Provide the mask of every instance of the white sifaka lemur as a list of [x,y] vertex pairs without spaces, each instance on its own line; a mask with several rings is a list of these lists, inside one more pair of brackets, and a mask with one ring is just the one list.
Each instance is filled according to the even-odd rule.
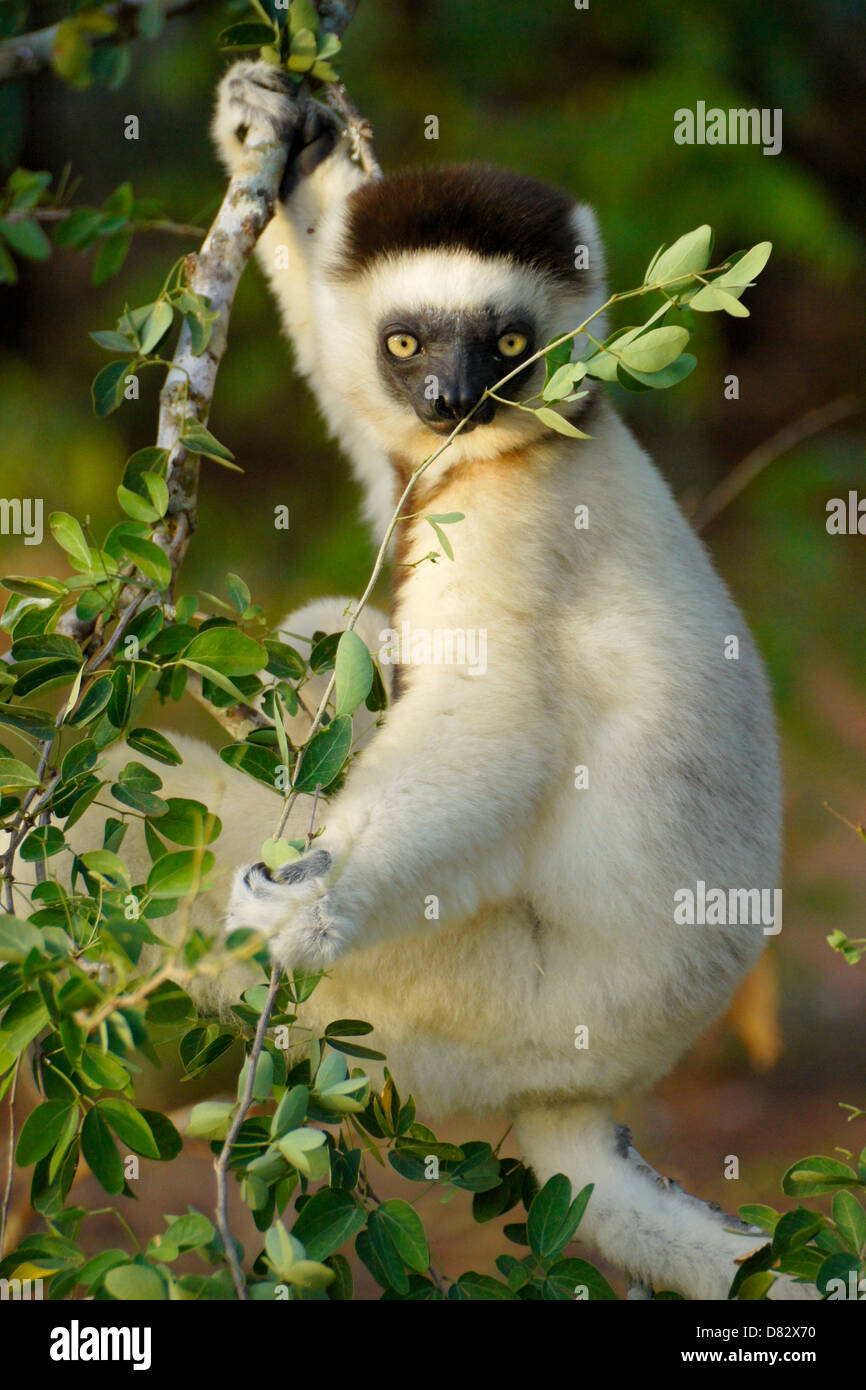
[[[226,922],[260,930],[281,967],[328,971],[301,1018],[315,1028],[342,1014],[368,1019],[398,1081],[431,1114],[502,1109],[512,1118],[520,1150],[541,1181],[562,1171],[576,1190],[595,1184],[580,1233],[638,1284],[676,1290],[693,1299],[725,1299],[737,1264],[765,1239],[657,1178],[613,1122],[612,1104],[662,1077],[721,1010],[764,946],[763,924],[685,925],[675,919],[675,893],[702,883],[726,891],[776,888],[780,872],[780,780],[768,682],[745,622],[660,475],[603,396],[597,381],[565,409],[589,439],[563,438],[531,413],[485,398],[466,427],[418,481],[396,534],[391,617],[366,610],[357,629],[376,651],[388,634],[483,634],[486,663],[407,659],[396,665],[391,704],[338,793],[319,809],[324,831],[308,854],[272,874],[256,859],[275,822],[274,797],[189,740],[168,792],[204,797],[225,820],[221,860],[236,871]],[[316,102],[295,99],[283,73],[265,62],[239,61],[222,79],[213,131],[230,172],[251,130],[274,132],[289,148],[280,204],[257,249],[302,371],[364,490],[364,511],[378,541],[410,474],[509,369],[582,321],[605,300],[603,253],[593,211],[533,179],[481,166],[430,168],[371,179],[360,170],[334,116]],[[345,627],[346,600],[314,604],[283,623],[292,632]],[[429,514],[462,513],[449,530],[455,558],[431,564]],[[545,376],[543,358],[508,385],[519,400],[537,394]],[[287,833],[302,836],[310,817],[310,798],[298,800]],[[783,1278],[772,1296],[799,1297],[807,1290]],[[588,248],[588,268],[576,269],[576,246]]]

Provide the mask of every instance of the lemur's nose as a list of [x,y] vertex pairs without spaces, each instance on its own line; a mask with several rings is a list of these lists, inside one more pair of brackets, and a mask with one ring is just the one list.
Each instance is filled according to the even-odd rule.
[[[459,421],[465,417],[479,401],[479,393],[445,393],[438,396],[434,403],[435,414],[444,420]],[[472,417],[474,423],[489,423],[495,412],[495,402],[488,398],[481,402]]]

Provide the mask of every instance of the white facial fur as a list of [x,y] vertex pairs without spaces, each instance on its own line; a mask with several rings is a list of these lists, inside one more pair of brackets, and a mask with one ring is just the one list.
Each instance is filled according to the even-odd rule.
[[[490,259],[462,249],[412,251],[380,260],[350,283],[336,281],[326,273],[342,238],[343,212],[323,224],[318,252],[322,275],[313,291],[313,320],[319,360],[327,365],[329,381],[373,444],[416,465],[442,444],[442,438],[419,421],[409,402],[400,403],[386,389],[377,365],[377,325],[400,312],[498,310],[529,310],[535,322],[537,347],[574,329],[604,301],[603,269],[594,218],[588,207],[575,207],[575,224],[583,241],[596,247],[590,253],[601,285],[593,294],[567,293],[554,276],[503,258]],[[493,422],[458,436],[448,449],[448,465],[494,456],[542,438],[550,431],[527,413],[501,406]],[[505,398],[524,399],[527,383],[537,392],[545,376],[541,361],[525,384],[503,387]],[[605,332],[602,316],[592,324],[595,337]],[[587,340],[580,335],[574,353],[584,350]]]

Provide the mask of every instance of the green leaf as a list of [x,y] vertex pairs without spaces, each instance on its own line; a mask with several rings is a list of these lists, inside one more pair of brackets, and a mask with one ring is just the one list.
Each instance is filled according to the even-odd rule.
[[77,1274],[77,1282],[87,1288],[97,1285],[102,1281],[109,1270],[118,1265],[128,1263],[129,1257],[125,1251],[118,1249],[104,1251],[96,1255],[79,1267]]
[[132,240],[132,231],[128,228],[122,228],[104,240],[98,252],[94,265],[92,277],[93,284],[98,286],[119,272],[126,258]]
[[449,1290],[449,1301],[516,1301],[517,1297],[507,1285],[489,1276],[468,1270]]
[[213,1139],[224,1139],[228,1132],[234,1107],[232,1103],[208,1101],[194,1106],[185,1129],[190,1137],[205,1137]]
[[326,788],[339,774],[350,750],[352,739],[352,719],[344,715],[336,717],[328,727],[318,733],[303,751],[299,772],[294,783],[295,791],[314,792],[317,785]]
[[443,551],[449,560],[454,561],[454,553],[450,541],[442,528],[433,518],[429,516],[425,518],[431,526],[435,533]]
[[63,597],[66,592],[65,586],[59,581],[45,577],[39,578],[28,576],[6,576],[0,582],[8,591],[28,597],[35,597],[41,599]]
[[15,1158],[18,1165],[27,1166],[43,1158],[54,1148],[64,1131],[70,1114],[77,1111],[77,1107],[73,1102],[56,1099],[46,1101],[37,1106],[27,1117],[22,1127],[15,1150]]
[[33,950],[43,952],[44,944],[42,933],[29,922],[5,914],[0,917],[0,961],[23,963]]
[[334,82],[339,81],[339,75],[332,65],[325,61],[316,61],[313,65],[311,71],[312,76],[322,82]]
[[561,434],[573,438],[586,439],[590,437],[576,427],[556,410],[548,407],[539,407],[533,412],[540,421]]
[[167,484],[159,474],[144,471],[141,476],[146,488],[152,504],[159,517],[163,517],[168,509],[169,495]]
[[666,368],[677,359],[689,339],[688,329],[672,325],[650,330],[621,348],[617,348],[620,360],[625,367],[649,374]]
[[19,760],[13,758],[3,757],[0,760],[0,784],[5,792],[34,788],[40,786],[40,780],[35,771]]
[[581,361],[575,362],[567,361],[554,372],[543,388],[542,395],[545,401],[552,402],[564,399],[569,393],[577,382],[581,380],[586,373],[586,363]]
[[93,739],[86,737],[70,748],[64,756],[61,766],[61,781],[67,782],[76,778],[89,771],[96,764],[97,750]]
[[[733,258],[731,266],[711,281],[712,287],[726,290],[737,299],[762,271],[769,259],[772,249],[772,242],[765,241]],[[693,306],[694,300],[689,302]]]
[[167,803],[169,808],[167,813],[159,818],[159,833],[174,842],[192,848],[196,848],[212,843],[221,834],[222,822],[201,802],[186,798],[169,798]]
[[174,313],[171,303],[165,300],[157,300],[140,331],[140,350],[145,355],[151,352],[170,329],[172,325]]
[[166,554],[152,541],[126,534],[122,539],[122,549],[132,559],[143,574],[154,581],[161,590],[167,589],[171,581],[171,564]]
[[782,1178],[782,1189],[788,1196],[805,1197],[821,1196],[835,1188],[844,1187],[851,1188],[860,1185],[858,1177],[848,1165],[838,1160],[823,1156],[810,1156],[794,1164]]
[[271,1120],[270,1135],[272,1139],[277,1139],[290,1130],[300,1127],[306,1117],[309,1095],[309,1089],[303,1085],[298,1085],[288,1089],[283,1096]]
[[262,645],[238,629],[226,626],[216,626],[199,633],[184,650],[181,657],[184,662],[195,662],[229,677],[236,677],[255,674],[266,666],[269,654]]
[[155,507],[138,493],[120,484],[116,491],[118,501],[123,510],[133,519],[151,524],[159,519],[160,514]]
[[55,540],[69,555],[75,567],[83,572],[90,572],[92,565],[90,549],[84,536],[81,526],[75,518],[64,512],[53,512],[49,518],[49,525]]
[[[162,1023],[174,1023],[186,1021],[196,1016],[196,1011],[191,999],[177,983],[172,981],[165,981],[152,992],[147,1002],[147,1018],[149,1022]],[[147,1122],[152,1123],[150,1115]]]
[[[259,1054],[252,1091],[252,1100],[261,1102],[269,1099],[274,1077],[274,1059],[266,1049]],[[247,1057],[238,1077],[237,1090],[238,1101],[242,1100],[248,1080],[251,1059]]]
[[[666,389],[676,385],[690,374],[698,363],[694,355],[687,353],[683,353],[667,366],[656,372],[648,373],[629,367],[629,375],[643,385],[656,389]],[[622,383],[622,376],[618,370],[617,377]]]
[[855,1288],[860,1274],[860,1268],[858,1259],[848,1253],[834,1253],[824,1260],[817,1274],[815,1281],[819,1293],[826,1294],[830,1280],[841,1280],[847,1289],[851,1275],[855,1277]]
[[305,1203],[292,1228],[292,1233],[303,1245],[309,1258],[318,1261],[325,1259],[359,1232],[365,1224],[365,1213],[349,1192],[323,1187]]
[[290,1131],[279,1138],[276,1147],[285,1159],[311,1180],[316,1180],[327,1174],[329,1163],[325,1132],[309,1127],[303,1127]]
[[773,1235],[772,1248],[774,1256],[784,1255],[811,1240],[824,1227],[824,1218],[820,1215],[802,1208],[783,1214],[775,1227]]
[[220,758],[230,766],[237,768],[263,785],[279,796],[274,777],[278,766],[278,759],[273,749],[245,741],[224,747],[220,751]]
[[[712,229],[705,224],[683,235],[666,250],[661,249],[652,260],[644,278],[644,284],[666,284],[694,272],[700,272],[708,267],[713,240]],[[683,289],[688,285],[689,281],[683,281]]]
[[149,1124],[138,1110],[125,1100],[111,1098],[98,1101],[97,1107],[103,1118],[117,1134],[121,1141],[135,1152],[149,1158],[159,1159],[159,1151]]
[[92,850],[80,856],[80,861],[84,866],[88,874],[109,889],[130,891],[129,871],[123,860],[109,850]]
[[565,1223],[571,1202],[571,1188],[569,1180],[561,1173],[550,1178],[534,1199],[529,1209],[527,1220],[527,1236],[533,1252],[543,1259],[557,1251],[559,1234]]
[[262,844],[261,859],[272,872],[283,865],[299,857],[299,852],[283,838],[277,839],[271,837]]
[[235,574],[229,572],[226,576],[226,587],[233,604],[241,616],[250,605],[251,597],[249,589],[245,582]]
[[171,1161],[181,1152],[183,1145],[182,1137],[172,1122],[162,1113],[141,1107],[139,1112],[147,1123],[151,1131],[158,1149],[159,1161]]
[[81,1145],[82,1153],[91,1171],[105,1191],[112,1195],[118,1195],[124,1190],[125,1182],[122,1163],[107,1126],[97,1108],[91,1108],[84,1117],[81,1134]]
[[108,1053],[103,1053],[96,1044],[89,1043],[85,1047],[77,1068],[80,1074],[93,1089],[121,1090],[129,1084],[129,1073],[118,1058]]
[[114,1299],[122,1301],[157,1301],[167,1299],[167,1294],[164,1282],[157,1270],[149,1266],[130,1263],[116,1266],[108,1271],[105,1277],[105,1287]]
[[113,692],[113,682],[111,676],[105,675],[99,677],[85,693],[77,710],[67,718],[67,723],[73,727],[82,727],[96,720],[108,704]]
[[126,355],[134,355],[137,350],[137,344],[125,334],[114,331],[96,331],[88,335],[100,346],[109,351],[122,353]]
[[295,72],[307,72],[313,65],[316,58],[316,40],[315,33],[309,29],[300,29],[292,32],[290,56],[288,63],[289,70]]
[[117,409],[124,399],[124,390],[125,378],[130,372],[130,364],[122,359],[108,364],[99,371],[91,386],[91,391],[94,413],[99,418],[103,418]]
[[12,221],[0,218],[0,233],[17,254],[32,260],[43,261],[49,258],[51,248],[50,242],[39,224],[32,220]]
[[19,852],[23,861],[36,862],[43,861],[62,851],[65,847],[64,837],[59,828],[53,825],[35,827],[27,836],[21,845]]
[[866,1212],[860,1202],[848,1191],[836,1192],[832,1204],[832,1217],[843,1239],[853,1253],[861,1256],[866,1250]]
[[0,1074],[8,1069],[14,1060],[45,1027],[50,1017],[40,994],[30,989],[14,999],[5,1013],[0,1031]]
[[201,1213],[192,1212],[177,1218],[169,1224],[168,1228],[163,1237],[181,1250],[198,1248],[212,1243],[216,1237],[216,1231],[210,1220]]
[[0,705],[0,724],[18,730],[35,738],[50,738],[55,731],[55,717],[47,711],[14,705],[3,701]]
[[268,653],[267,671],[283,680],[297,680],[304,676],[306,669],[306,662],[295,649],[279,640],[271,639],[266,639],[264,644]]
[[557,1262],[550,1268],[547,1283],[552,1281],[558,1297],[567,1298],[573,1300],[578,1289],[586,1288],[589,1301],[617,1301],[617,1295],[597,1269],[586,1261],[574,1257]]
[[382,1203],[378,1209],[379,1215],[399,1255],[410,1269],[423,1274],[430,1264],[429,1248],[423,1224],[415,1209],[406,1202],[399,1199],[391,1199]]
[[189,849],[163,855],[152,867],[147,879],[146,888],[149,895],[157,900],[166,899],[185,898],[206,889],[207,885],[204,881],[213,868],[215,860],[212,852],[195,849]]
[[140,727],[128,733],[126,741],[129,747],[164,764],[173,766],[181,764],[183,760],[182,756],[167,737],[157,731],[144,727]]
[[410,1285],[405,1266],[392,1240],[378,1207],[368,1214],[366,1234],[374,1260],[371,1270],[376,1278],[384,1282],[385,1287],[394,1289],[400,1297],[409,1294]]
[[700,312],[711,312],[719,310],[723,310],[736,317],[748,317],[750,311],[733,295],[724,289],[716,288],[716,281],[702,288],[689,302],[689,307]]
[[763,1232],[772,1235],[780,1218],[779,1213],[769,1206],[758,1204],[748,1204],[740,1206],[737,1213],[741,1219],[749,1224],[756,1226]]
[[246,702],[247,697],[241,689],[225,675],[215,669],[197,661],[182,657],[182,664],[195,672],[205,680],[209,680],[219,688],[231,696],[234,701],[240,703]]
[[336,716],[351,715],[365,701],[371,690],[373,681],[373,664],[367,646],[354,631],[345,631],[340,638],[337,650],[335,667],[336,679]]
[[207,428],[197,422],[187,420],[182,433],[182,437],[185,448],[191,453],[202,454],[224,464],[229,464],[234,458],[234,453],[216,439]]

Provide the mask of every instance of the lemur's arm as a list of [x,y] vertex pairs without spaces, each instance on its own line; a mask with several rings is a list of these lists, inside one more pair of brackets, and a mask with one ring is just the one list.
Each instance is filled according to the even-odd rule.
[[[271,875],[259,864],[237,874],[229,917],[230,925],[253,925],[271,937],[274,958],[285,967],[323,968],[340,952],[475,913],[482,905],[514,896],[522,871],[520,843],[525,840],[526,817],[534,815],[548,771],[536,751],[540,738],[510,737],[509,730],[525,730],[529,693],[511,681],[497,680],[493,671],[477,677],[449,668],[417,670],[411,686],[390,711],[386,723],[353,770],[348,784],[321,816],[327,828],[312,852]],[[437,899],[435,915],[426,909],[431,897]]]
[[324,216],[366,180],[366,175],[350,158],[349,145],[336,116],[326,107],[310,99],[297,101],[285,72],[265,61],[240,60],[227,71],[220,84],[212,130],[214,139],[228,172],[233,172],[250,129],[263,127],[288,145],[288,160],[275,215],[259,242],[257,252],[279,304],[283,324],[294,344],[298,366],[305,375],[314,377],[317,364],[311,287],[318,248],[318,234]]

